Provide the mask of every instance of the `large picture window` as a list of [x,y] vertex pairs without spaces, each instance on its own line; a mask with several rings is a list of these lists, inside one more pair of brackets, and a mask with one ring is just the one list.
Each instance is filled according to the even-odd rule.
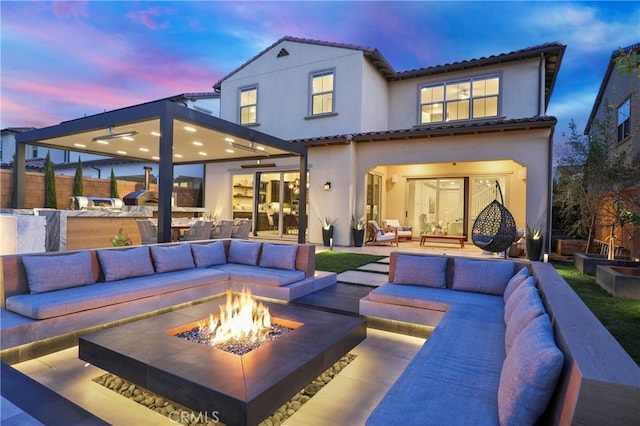
[[240,94],[239,105],[240,109],[239,114],[240,120],[240,124],[253,124],[257,123],[257,86],[250,86],[252,87],[247,87],[240,90]]
[[498,116],[499,80],[499,76],[489,76],[430,85],[420,86],[420,100],[419,123],[423,124],[490,117]]
[[629,137],[630,133],[630,97],[618,107],[617,112],[617,137],[618,143]]
[[311,79],[311,114],[313,115],[326,114],[334,112],[334,106],[333,102],[334,98],[334,71],[326,71],[312,74]]

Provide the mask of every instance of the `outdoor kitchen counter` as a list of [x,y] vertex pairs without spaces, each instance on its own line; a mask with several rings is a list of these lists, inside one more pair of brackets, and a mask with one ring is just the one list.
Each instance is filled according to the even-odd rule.
[[[36,214],[47,217],[46,232],[46,251],[78,250],[83,249],[112,247],[111,242],[119,232],[129,237],[134,245],[141,245],[141,238],[136,223],[137,219],[153,217],[157,216],[157,206],[124,206],[122,210],[62,210],[38,209]],[[208,213],[209,209],[192,207],[172,207],[172,217],[191,217]]]

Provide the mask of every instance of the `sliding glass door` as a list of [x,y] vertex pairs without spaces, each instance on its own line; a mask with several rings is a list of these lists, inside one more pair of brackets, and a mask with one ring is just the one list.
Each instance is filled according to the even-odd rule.
[[462,236],[467,234],[467,206],[468,178],[436,178],[434,179],[409,179],[408,184],[408,220],[415,233],[421,233]]

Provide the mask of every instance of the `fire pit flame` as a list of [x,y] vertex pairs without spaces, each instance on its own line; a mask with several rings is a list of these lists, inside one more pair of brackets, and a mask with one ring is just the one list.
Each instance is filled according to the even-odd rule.
[[227,291],[226,303],[220,306],[220,311],[219,320],[216,320],[211,313],[207,326],[211,345],[221,344],[233,339],[247,341],[254,341],[258,339],[262,336],[269,333],[272,329],[271,318],[268,308],[254,299],[249,291],[245,290],[238,296],[234,298],[230,291]]

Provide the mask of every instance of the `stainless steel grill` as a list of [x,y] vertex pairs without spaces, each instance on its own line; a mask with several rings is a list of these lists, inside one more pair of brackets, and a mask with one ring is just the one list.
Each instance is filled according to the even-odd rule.
[[118,198],[87,197],[83,196],[76,196],[72,197],[73,209],[78,210],[121,210],[124,204],[122,200]]

